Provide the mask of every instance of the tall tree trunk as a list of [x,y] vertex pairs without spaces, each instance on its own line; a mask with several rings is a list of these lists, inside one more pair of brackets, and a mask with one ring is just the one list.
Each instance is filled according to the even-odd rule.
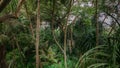
[[40,0],[38,0],[37,7],[37,16],[36,29],[36,41],[35,45],[36,51],[36,68],[40,68],[38,67],[42,68],[41,62],[39,56],[39,43],[40,37],[39,39],[40,35],[39,36],[40,32]]

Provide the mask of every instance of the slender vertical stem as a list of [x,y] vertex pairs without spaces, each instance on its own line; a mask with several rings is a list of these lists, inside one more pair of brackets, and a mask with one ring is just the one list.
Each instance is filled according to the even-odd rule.
[[30,31],[32,35],[33,39],[35,39],[35,36],[32,24],[32,20],[31,22],[29,12],[25,1],[24,7],[27,15],[28,20],[30,21],[30,24],[29,28],[30,26]]
[[98,11],[98,0],[96,0],[95,3],[96,13],[95,11],[96,15],[96,46],[99,45],[99,30],[98,17],[98,13],[97,15]]
[[62,47],[58,41],[55,36],[54,29],[53,24],[54,26],[54,17],[55,5],[55,0],[53,0],[52,8],[53,6],[52,13],[52,24],[51,22],[52,26],[52,32],[53,38],[55,42],[62,52],[64,55],[64,51]]
[[68,8],[68,13],[66,17],[67,17],[66,20],[64,27],[65,27],[63,31],[64,31],[64,62],[65,68],[67,68],[67,53],[66,55],[67,47],[67,33],[68,25],[67,27],[69,17],[70,15],[71,10],[72,6],[72,0],[70,0],[70,6]]
[[39,38],[40,40],[39,36],[40,37],[39,33],[40,35],[40,0],[36,0],[38,1],[37,4],[37,16],[36,29],[36,41],[35,45],[36,51],[36,68],[39,68],[40,65],[40,68],[42,68],[40,61],[39,54]]
[[[67,60],[66,49],[67,41],[66,43],[67,39],[67,26],[65,26],[64,37],[64,60],[65,68],[67,68]],[[67,23],[66,22],[66,24],[67,24]]]

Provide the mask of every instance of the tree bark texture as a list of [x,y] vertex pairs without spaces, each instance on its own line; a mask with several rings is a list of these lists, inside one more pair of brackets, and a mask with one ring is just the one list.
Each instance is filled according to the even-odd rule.
[[6,60],[5,59],[6,53],[5,52],[6,50],[4,45],[0,45],[0,68],[7,68]]

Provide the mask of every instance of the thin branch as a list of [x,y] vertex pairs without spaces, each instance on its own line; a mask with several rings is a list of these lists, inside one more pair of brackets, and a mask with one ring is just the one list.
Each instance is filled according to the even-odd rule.
[[27,16],[27,17],[30,22],[30,26],[29,27],[32,34],[33,39],[35,39],[34,28],[33,30],[32,21],[30,19],[29,11],[28,11],[26,3],[25,2],[24,6]]
[[15,17],[15,16],[11,14],[6,14],[8,15],[1,16],[0,19],[0,23],[4,23],[3,22],[9,19],[17,19],[17,17]]
[[[65,19],[65,17],[67,17],[68,16],[70,11],[69,11],[69,8],[68,10],[60,20],[62,20]],[[72,0],[70,0],[70,6],[69,7],[72,7],[73,4],[74,4],[74,2],[72,2]],[[68,7],[67,8],[68,8]],[[70,8],[71,9],[71,8]]]
[[73,24],[75,24],[76,21],[79,16],[80,15],[77,15],[72,22],[70,28],[71,26],[70,31],[70,35],[71,39],[70,44],[71,42],[71,47],[69,47],[70,49],[70,53],[72,53],[72,48],[74,44],[73,43],[73,32],[72,28]]
[[119,26],[120,26],[120,24],[118,20],[113,16],[109,13],[105,12],[108,13],[106,14],[112,17]]
[[18,43],[18,41],[15,36],[13,38],[19,51],[22,58],[24,59],[25,57],[25,55],[24,55],[22,50]]
[[57,45],[60,49],[62,52],[63,54],[64,52],[64,51],[61,45],[60,44],[57,40],[54,33],[54,29],[53,25],[55,21],[54,18],[55,5],[55,0],[54,0],[53,4],[52,15],[52,32],[53,38],[55,41]]
[[26,0],[19,0],[16,11],[15,12],[15,16],[18,17],[19,15],[20,10],[22,6],[25,1]]
[[[14,14],[10,14],[4,15],[0,17],[0,23],[2,23],[7,20],[11,18],[16,19],[18,18],[19,14],[21,8],[23,3],[24,3],[25,0],[20,0],[18,3],[17,9],[16,10]],[[12,0],[5,0],[4,2],[3,0],[3,6],[1,3],[0,7],[0,11],[4,10],[3,9],[3,7],[5,7],[8,3],[7,2],[9,1],[10,2]],[[6,3],[4,4],[5,1]]]
[[114,29],[115,27],[115,25],[116,23],[115,22],[112,26],[112,27],[109,33],[108,34],[108,38]]
[[106,15],[102,22],[102,25],[104,23],[106,18],[107,18],[107,15]]
[[59,43],[56,38],[53,30],[52,29],[53,38],[55,41],[57,45],[60,49],[62,52],[63,54],[64,52],[64,51],[60,44]]

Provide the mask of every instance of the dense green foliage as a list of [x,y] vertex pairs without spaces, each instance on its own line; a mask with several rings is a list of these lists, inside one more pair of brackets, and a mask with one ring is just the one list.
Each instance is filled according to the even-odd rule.
[[[39,53],[40,53],[39,57],[40,57],[43,68],[65,68],[64,65],[64,57],[63,53],[56,42],[57,41],[64,50],[64,30],[65,26],[68,21],[67,17],[70,15],[76,16],[77,19],[68,25],[67,26],[67,40],[66,38],[67,44],[66,52],[67,60],[67,64],[68,68],[120,68],[120,26],[118,25],[111,26],[111,27],[106,29],[106,28],[102,26],[102,23],[99,23],[99,45],[96,45],[96,23],[95,12],[96,10],[95,5],[90,7],[91,6],[83,6],[85,7],[79,6],[79,5],[83,3],[93,2],[94,5],[96,3],[95,2],[87,0],[78,0],[78,5],[73,5],[73,0],[41,0],[40,9],[40,16],[41,22],[48,22],[48,27],[41,28],[45,25],[41,24],[40,31],[40,42]],[[35,45],[36,15],[36,9],[37,5],[36,4],[37,0],[28,0],[23,4],[21,9],[20,11],[20,15],[17,19],[13,19],[11,18],[5,21],[3,22],[5,23],[0,23],[0,47],[5,45],[5,60],[8,67],[9,68],[35,68]],[[106,0],[104,0],[98,1],[98,9],[97,7],[98,13],[103,12],[107,12],[107,14],[113,12],[112,9],[108,10],[108,6],[110,9],[110,6],[104,4],[107,2],[114,2],[118,0],[110,0],[104,1]],[[7,13],[12,13],[16,10],[17,6],[18,0],[12,0],[8,6],[0,13],[1,16],[6,14]],[[116,7],[111,7],[115,10]],[[117,23],[116,20],[115,23]]]

